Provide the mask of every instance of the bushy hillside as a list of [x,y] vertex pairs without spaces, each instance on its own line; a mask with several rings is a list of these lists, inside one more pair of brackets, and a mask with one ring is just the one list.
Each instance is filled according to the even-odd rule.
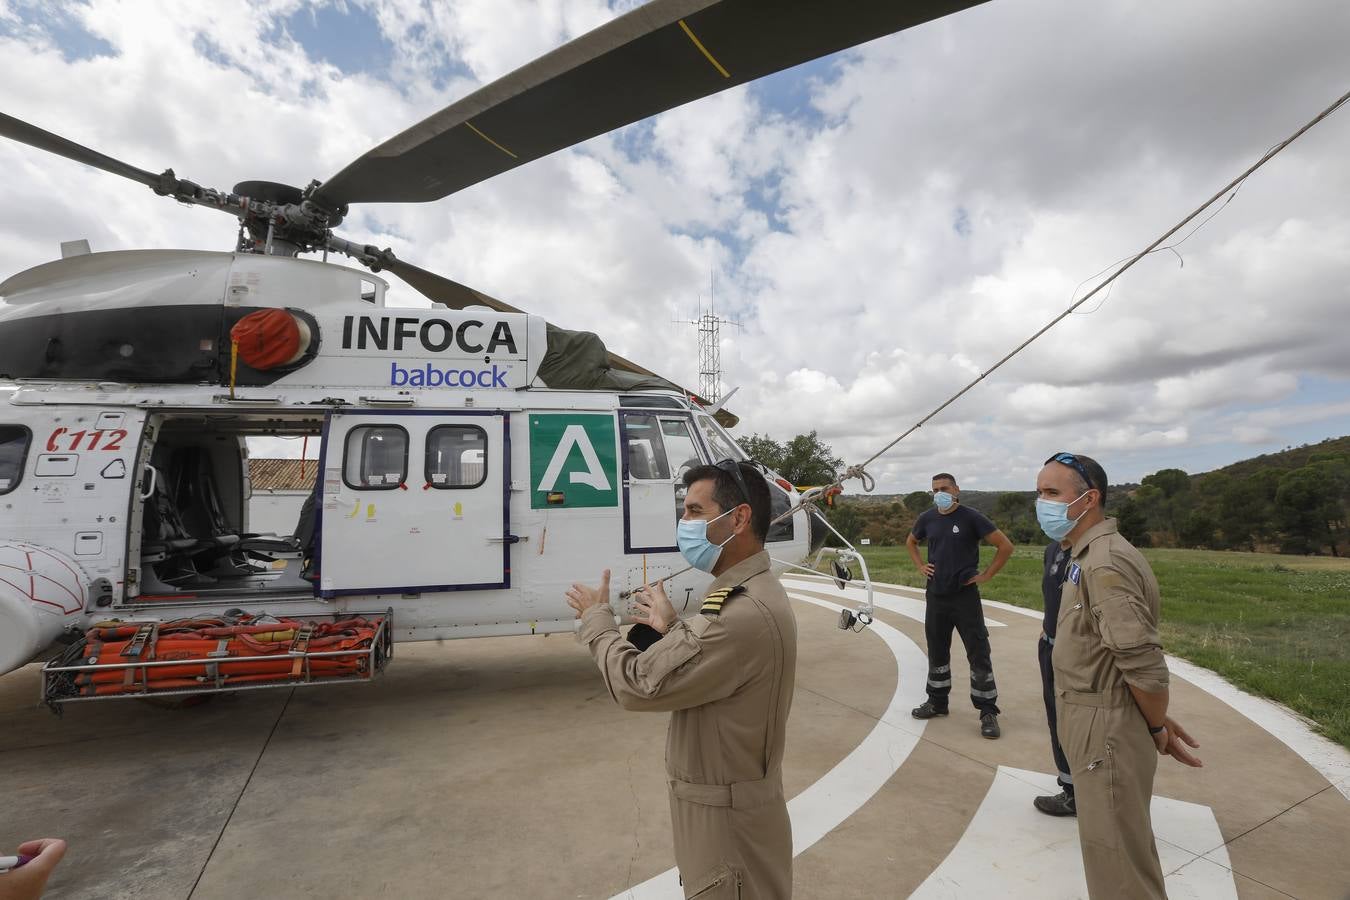
[[[1144,478],[1140,484],[1112,485],[1108,492],[1107,513],[1118,518],[1121,529],[1138,546],[1146,546],[1342,555],[1350,551],[1350,435],[1244,460],[1207,473],[1191,475],[1179,469],[1163,469]],[[829,515],[837,528],[853,542],[865,537],[873,544],[902,544],[916,516],[932,502],[925,491],[908,494],[841,498]],[[1017,543],[1038,543],[1046,539],[1036,523],[1033,491],[994,492],[964,491],[962,501],[986,514]]]

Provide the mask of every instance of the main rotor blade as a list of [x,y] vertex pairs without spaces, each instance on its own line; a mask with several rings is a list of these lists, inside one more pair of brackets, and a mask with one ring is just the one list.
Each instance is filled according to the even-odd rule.
[[330,210],[351,202],[421,202],[439,199],[534,159],[677,106],[772,73],[987,1],[984,0],[653,0],[467,96],[361,156],[320,187],[316,199]]
[[164,176],[143,170],[0,112],[0,135],[137,182],[163,193],[166,186],[171,190],[175,183],[170,172],[167,186]]
[[[461,309],[474,305],[486,306],[499,312],[512,313],[524,313],[520,309],[453,280],[390,256],[382,259],[382,268],[397,275],[409,285],[430,299],[455,309]],[[658,374],[619,355],[607,350],[608,365],[612,368],[656,379],[663,379]]]
[[486,306],[499,312],[512,313],[523,313],[520,309],[452,280],[393,257],[382,266],[428,298],[454,309],[461,309],[474,305]]

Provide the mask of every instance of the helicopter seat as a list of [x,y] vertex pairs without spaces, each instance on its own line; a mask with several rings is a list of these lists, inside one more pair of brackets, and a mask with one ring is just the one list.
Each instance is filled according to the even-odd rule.
[[179,506],[185,526],[194,537],[214,545],[216,565],[215,570],[221,574],[248,575],[257,574],[257,570],[248,564],[248,559],[270,562],[300,558],[302,548],[294,538],[272,534],[242,533],[232,528],[224,513],[210,455],[200,447],[187,447],[179,449],[175,456]]
[[171,487],[159,468],[151,463],[156,474],[153,493],[144,503],[141,552],[142,572],[142,588],[151,592],[170,592],[176,588],[214,583],[215,579],[205,575],[197,570],[193,557],[216,546],[213,542],[203,542],[191,536],[183,525]]

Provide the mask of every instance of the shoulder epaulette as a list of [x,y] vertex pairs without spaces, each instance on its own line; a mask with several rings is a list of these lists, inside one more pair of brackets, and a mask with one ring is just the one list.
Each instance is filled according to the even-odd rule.
[[706,615],[719,615],[726,600],[746,590],[743,585],[737,585],[733,587],[719,589],[711,592],[704,598],[700,613]]

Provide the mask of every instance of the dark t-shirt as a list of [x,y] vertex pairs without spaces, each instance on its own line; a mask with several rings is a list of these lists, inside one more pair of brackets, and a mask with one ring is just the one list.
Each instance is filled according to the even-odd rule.
[[935,566],[935,574],[927,583],[928,594],[947,595],[959,593],[965,581],[979,573],[979,546],[982,539],[998,529],[991,521],[977,510],[959,504],[952,512],[944,515],[933,507],[921,513],[911,531],[916,539],[927,542],[927,562]]
[[1061,547],[1059,542],[1053,542],[1045,548],[1042,586],[1044,607],[1043,632],[1052,639],[1056,636],[1056,627],[1063,585],[1069,566],[1070,549]]

